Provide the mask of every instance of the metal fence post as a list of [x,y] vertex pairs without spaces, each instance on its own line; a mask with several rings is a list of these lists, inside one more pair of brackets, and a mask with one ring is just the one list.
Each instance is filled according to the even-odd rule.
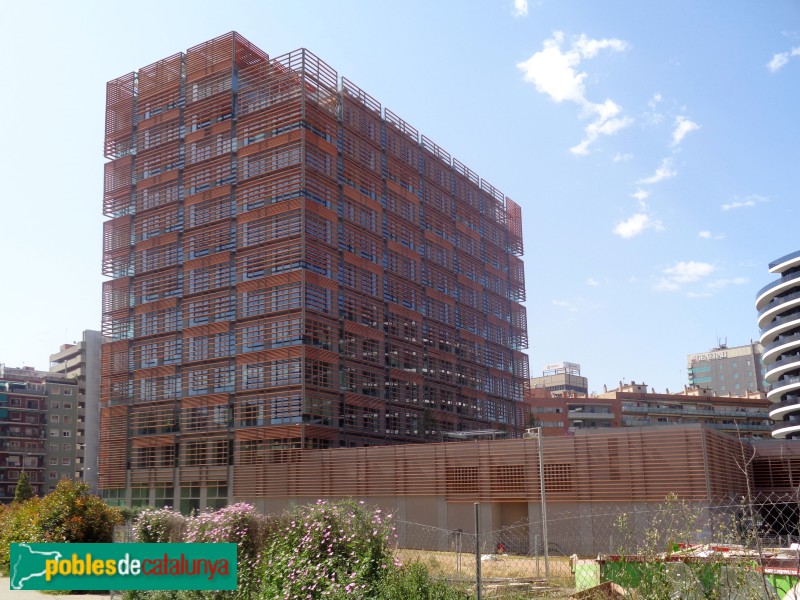
[[481,580],[481,570],[480,531],[480,503],[474,503],[475,515],[475,541],[476,543],[475,548],[476,570],[476,596],[477,600],[481,600],[482,595],[481,590],[482,585]]
[[537,440],[539,463],[540,488],[541,510],[541,524],[543,548],[545,568],[545,576],[549,578],[550,573],[549,566],[549,556],[547,522],[546,497],[543,459],[542,436],[542,427],[535,428]]

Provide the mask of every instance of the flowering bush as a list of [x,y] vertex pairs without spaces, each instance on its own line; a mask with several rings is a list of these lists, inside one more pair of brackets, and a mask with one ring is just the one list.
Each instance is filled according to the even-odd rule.
[[183,532],[186,520],[181,514],[168,508],[150,509],[140,512],[135,521],[133,530],[136,541],[143,543],[159,543],[179,542],[183,541]]
[[258,568],[261,558],[261,553],[275,527],[276,520],[257,513],[252,505],[244,503],[238,503],[213,512],[201,513],[187,520],[183,542],[237,543],[238,585],[235,597],[244,599],[257,598],[259,585]]
[[285,517],[284,523],[264,552],[262,563],[261,599],[298,599],[311,600],[324,597],[370,598],[375,596],[377,586],[393,566],[390,544],[395,540],[390,515],[384,515],[380,509],[369,510],[361,503],[350,501],[331,503],[318,500],[317,505],[298,507]]
[[144,510],[138,517],[134,526],[135,540],[142,542],[237,543],[238,583],[236,592],[164,592],[157,596],[153,594],[131,593],[124,596],[131,600],[142,598],[153,600],[164,598],[185,599],[219,599],[238,598],[246,600],[258,597],[259,576],[258,569],[261,558],[261,552],[267,543],[268,537],[275,528],[275,519],[261,515],[249,504],[239,503],[211,512],[203,512],[190,517],[185,517],[169,508]]

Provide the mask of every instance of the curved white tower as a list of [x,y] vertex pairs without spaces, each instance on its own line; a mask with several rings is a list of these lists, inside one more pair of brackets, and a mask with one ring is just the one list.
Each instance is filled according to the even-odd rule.
[[762,288],[756,295],[756,308],[759,314],[758,323],[761,333],[760,341],[764,347],[762,359],[765,369],[765,378],[770,387],[767,398],[773,403],[770,409],[770,417],[777,422],[772,434],[773,438],[800,438],[800,250],[769,263],[769,271],[781,275],[779,279]]

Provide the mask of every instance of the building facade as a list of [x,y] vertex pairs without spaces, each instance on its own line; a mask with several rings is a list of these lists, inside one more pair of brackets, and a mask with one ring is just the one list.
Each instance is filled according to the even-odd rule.
[[777,438],[800,438],[800,250],[782,257],[769,264],[769,272],[781,276],[757,292],[756,305],[761,336],[760,340],[764,347],[762,357],[766,380],[770,387],[768,398],[771,403],[770,417],[776,422],[772,435]]
[[46,394],[45,385],[33,369],[8,368],[0,363],[0,503],[7,503],[13,500],[17,483],[22,472],[26,473],[35,494],[42,495],[45,489],[44,466],[46,462],[45,442],[46,438]]
[[488,431],[517,435],[523,430],[522,398],[528,384],[527,345],[520,209],[518,205],[305,49],[272,59],[235,32],[204,43],[110,82],[107,94],[104,257],[103,336],[101,411],[100,486],[107,498],[161,502],[166,498],[188,508],[230,495],[235,471],[246,465],[290,461],[297,450],[440,440],[461,432]]
[[82,482],[84,475],[86,428],[79,386],[77,380],[61,374],[47,374],[42,373],[46,392],[46,412],[47,428],[45,478],[46,484],[45,493],[53,492],[59,480],[66,478]]
[[12,501],[19,474],[25,470],[37,496],[51,492],[62,477],[81,481],[83,475],[84,448],[86,435],[77,380],[63,374],[37,370],[33,367],[11,368],[0,365],[0,502]]
[[744,395],[754,392],[766,392],[766,387],[761,360],[763,348],[757,341],[746,345],[731,347],[723,344],[707,352],[691,354],[687,356],[687,370],[689,386],[706,388],[720,395]]
[[764,393],[756,392],[736,397],[716,395],[712,390],[688,388],[677,394],[649,392],[646,385],[632,382],[617,389],[590,396],[555,397],[532,389],[527,403],[530,411],[529,423],[534,427],[542,427],[543,435],[554,436],[572,435],[577,431],[589,429],[607,429],[621,427],[653,427],[700,423],[708,427],[740,437],[749,438],[769,437],[771,429],[768,402]]
[[[72,477],[77,477],[89,485],[92,490],[97,490],[99,439],[100,355],[102,338],[99,331],[85,330],[81,341],[71,344],[64,344],[57,353],[50,355],[50,372],[61,374],[77,383],[77,398],[63,399],[59,404],[59,409],[52,409],[62,411],[60,422],[62,427],[69,424],[64,422],[64,417],[76,424],[75,436],[81,430],[84,441],[76,446],[75,467]],[[59,466],[63,466],[65,456],[60,456]],[[62,452],[68,444],[62,443]]]
[[588,395],[588,381],[586,377],[581,376],[580,365],[576,363],[563,362],[545,366],[542,376],[531,378],[530,383],[530,389],[543,389],[548,391],[554,396]]

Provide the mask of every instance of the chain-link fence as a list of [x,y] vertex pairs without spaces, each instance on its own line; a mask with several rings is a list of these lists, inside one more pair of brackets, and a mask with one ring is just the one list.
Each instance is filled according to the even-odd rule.
[[[400,520],[395,521],[397,536],[396,558],[401,564],[423,563],[432,575],[466,591],[472,598],[558,598],[725,599],[800,599],[800,586],[793,592],[800,579],[800,502],[796,496],[773,495],[754,498],[730,497],[692,503],[671,497],[660,503],[585,503],[566,505],[548,503],[546,532],[540,520],[524,520],[492,531],[480,523],[480,510],[475,510],[477,522],[467,530],[454,530]],[[116,528],[115,542],[134,541],[131,525]]]
[[787,594],[800,579],[800,514],[796,497],[768,496],[748,501],[738,496],[702,502],[685,502],[672,497],[659,504],[580,505],[570,510],[549,506],[546,535],[540,521],[524,521],[492,531],[470,532],[443,529],[415,523],[398,522],[398,559],[403,563],[422,562],[432,573],[468,590],[474,596],[523,598],[546,597],[607,598],[623,597],[646,598],[758,599],[797,598]]

